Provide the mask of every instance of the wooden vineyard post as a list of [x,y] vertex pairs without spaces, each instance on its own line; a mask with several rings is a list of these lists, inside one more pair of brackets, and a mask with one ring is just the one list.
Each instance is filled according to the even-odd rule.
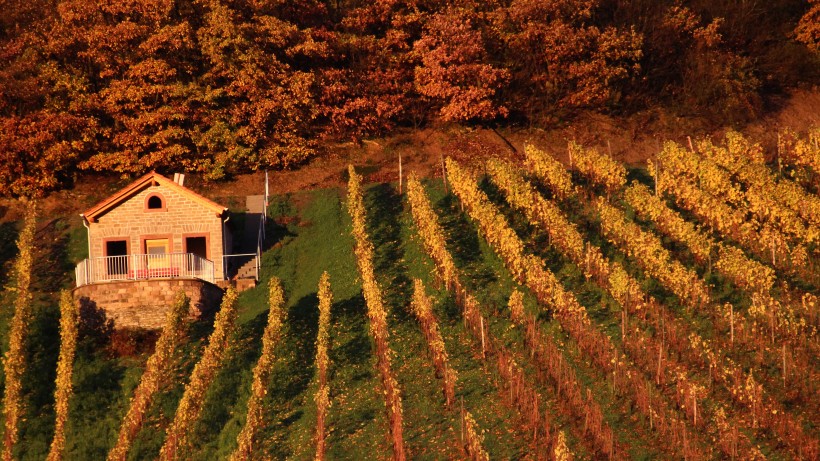
[[773,345],[775,343],[774,339],[775,317],[774,306],[773,304],[770,308],[770,323],[771,341]]
[[402,185],[403,181],[402,168],[402,163],[401,154],[398,155],[399,167],[399,195],[402,195]]
[[662,351],[663,345],[662,342],[659,346],[658,351],[658,363],[657,368],[656,383],[659,387],[660,385],[661,368],[662,360]]
[[625,305],[622,311],[622,329],[621,327],[622,333],[622,341],[625,341],[626,318],[626,308]]
[[483,316],[481,316],[480,319],[481,336],[482,352],[482,358],[486,358],[485,351],[484,327]]
[[733,311],[733,306],[734,305],[730,304],[730,340],[731,344],[733,344],[734,338],[734,332]]
[[440,155],[441,166],[442,170],[442,176],[445,193],[446,195],[448,192],[448,188],[446,174],[446,169],[444,160],[443,155]]
[[463,396],[461,396],[461,402],[460,421],[460,425],[461,439],[463,445],[464,439],[464,411]]
[[695,392],[693,390],[692,394],[693,408],[693,426],[697,427],[697,397]]
[[784,389],[786,386],[787,373],[786,364],[786,346],[787,345],[783,344],[782,349],[782,363],[783,379],[783,383]]

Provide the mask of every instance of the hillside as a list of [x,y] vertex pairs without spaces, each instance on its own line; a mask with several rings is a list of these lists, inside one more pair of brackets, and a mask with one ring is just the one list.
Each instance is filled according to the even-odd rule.
[[[817,394],[819,321],[817,251],[817,173],[794,156],[783,156],[783,169],[767,167],[758,147],[730,133],[727,144],[694,139],[694,153],[684,144],[667,144],[655,155],[662,166],[661,201],[652,202],[656,172],[642,166],[625,168],[606,153],[572,145],[573,167],[568,171],[550,155],[527,149],[526,170],[464,154],[471,162],[449,163],[446,187],[441,177],[426,179],[421,190],[404,181],[401,194],[386,172],[363,162],[356,167],[376,180],[363,189],[364,232],[373,244],[372,266],[384,302],[393,374],[401,396],[403,444],[411,459],[458,459],[477,449],[463,441],[467,412],[474,418],[478,446],[494,459],[544,459],[565,448],[577,459],[728,459],[817,459],[820,434]],[[204,411],[194,427],[185,459],[227,459],[245,422],[248,395],[267,317],[267,283],[273,276],[283,280],[286,315],[263,405],[264,416],[256,447],[261,458],[314,458],[318,280],[328,270],[332,289],[327,457],[331,459],[390,459],[392,447],[369,303],[363,296],[361,266],[346,202],[347,171],[328,176],[334,187],[278,193],[270,206],[271,224],[259,286],[240,295],[238,329],[204,401]],[[111,448],[130,399],[153,348],[156,334],[112,332],[86,311],[81,327],[66,434],[66,459],[102,459]],[[72,264],[83,256],[84,228],[51,209],[38,223],[34,307],[26,351],[25,412],[15,453],[22,459],[43,459],[53,432],[54,373],[58,350],[56,290],[72,285]],[[185,385],[214,325],[207,319],[192,325],[130,451],[129,459],[156,458]],[[449,367],[456,371],[455,402],[449,408],[422,329],[411,306],[414,279],[421,279],[433,306]],[[15,251],[16,223],[6,222],[0,246],[6,280]],[[0,337],[5,352],[14,291],[4,289]],[[445,244],[436,246],[434,229],[423,223],[438,221]],[[769,191],[787,186],[802,202]],[[756,197],[771,196],[765,214]],[[747,225],[730,226],[737,215]],[[419,207],[428,199],[432,214]],[[211,196],[230,198],[224,190]],[[81,200],[91,200],[89,187]]]

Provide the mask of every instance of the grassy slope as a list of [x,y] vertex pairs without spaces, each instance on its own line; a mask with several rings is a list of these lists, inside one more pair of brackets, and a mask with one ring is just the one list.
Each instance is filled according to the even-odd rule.
[[[283,279],[288,314],[265,404],[267,424],[260,437],[266,458],[312,459],[314,453],[315,409],[314,345],[317,324],[317,284],[322,270],[329,271],[334,295],[331,330],[331,360],[328,456],[333,459],[387,459],[390,452],[384,408],[355,260],[343,190],[325,189],[277,197],[270,211],[279,224],[270,230],[275,245],[263,255],[261,285],[241,295],[236,341],[207,395],[202,418],[196,429],[191,459],[223,459],[236,447],[235,438],[244,423],[252,371],[261,349],[261,336],[267,317],[267,282],[273,275]],[[408,310],[413,278],[421,277],[436,302],[436,312],[453,367],[458,371],[457,403],[473,413],[485,436],[484,444],[493,459],[527,458],[530,448],[515,411],[507,406],[500,395],[494,364],[481,362],[475,343],[467,334],[451,295],[438,288],[432,273],[433,265],[418,241],[407,206],[391,185],[379,184],[367,189],[368,230],[376,247],[377,274],[388,306],[395,371],[404,396],[405,442],[414,459],[457,458],[459,429],[458,409],[447,410],[416,319]],[[113,444],[130,395],[138,381],[148,353],[132,343],[139,353],[116,358],[100,324],[86,324],[75,365],[75,396],[71,402],[66,459],[101,459]],[[53,430],[52,392],[57,349],[57,313],[54,291],[71,283],[70,272],[48,271],[49,266],[70,270],[73,261],[81,258],[85,231],[78,223],[64,223],[49,231],[58,237],[46,252],[53,264],[40,264],[36,315],[31,334],[28,400],[29,415],[22,427],[21,459],[43,459]],[[516,284],[451,195],[446,197],[438,181],[429,183],[427,189],[448,234],[449,243],[468,284],[482,304],[490,331],[507,345],[531,377],[535,375],[518,331],[510,321],[505,302]],[[631,413],[623,398],[612,395],[607,384],[577,351],[574,344],[542,313],[543,330],[564,346],[580,380],[590,387],[632,458],[661,457],[666,452]],[[131,459],[153,458],[157,454],[187,378],[211,328],[207,321],[192,324],[188,343],[180,350],[177,368],[150,411],[150,415],[132,450]],[[578,269],[547,249],[542,234],[528,227],[503,205],[517,230],[588,310],[597,323],[617,342],[619,335],[618,317],[607,294],[586,282]],[[557,428],[566,428],[571,447],[581,459],[590,457],[576,429],[579,423],[560,410],[550,389],[539,385],[545,410]],[[568,210],[593,242],[620,261],[625,259],[594,232],[578,207]],[[0,298],[0,341],[7,348],[6,329],[11,299],[7,291]],[[14,253],[12,232],[0,238],[0,257],[7,263]],[[662,299],[667,295],[648,279],[649,290]],[[531,295],[524,290],[528,309],[538,309]],[[730,286],[722,300],[738,296]],[[698,318],[691,321],[708,334]],[[627,268],[641,275],[628,260]]]

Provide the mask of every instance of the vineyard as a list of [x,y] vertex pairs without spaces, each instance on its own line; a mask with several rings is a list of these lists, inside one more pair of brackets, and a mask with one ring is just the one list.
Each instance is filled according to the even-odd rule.
[[[350,166],[345,173],[346,188],[305,191],[277,197],[270,205],[272,243],[263,255],[260,286],[239,294],[229,288],[215,317],[186,323],[189,300],[180,293],[160,332],[113,332],[99,313],[78,309],[51,271],[38,266],[37,210],[33,205],[14,241],[0,243],[8,252],[0,325],[3,354],[3,460],[48,460],[455,459],[486,460],[657,459],[820,460],[820,130],[806,136],[784,135],[774,153],[732,131],[722,139],[664,143],[646,165],[625,165],[603,152],[570,141],[565,152],[545,152],[531,145],[516,156],[444,158],[437,178],[419,178],[411,172],[394,183],[368,183],[364,170]],[[85,235],[65,228],[66,243]]]

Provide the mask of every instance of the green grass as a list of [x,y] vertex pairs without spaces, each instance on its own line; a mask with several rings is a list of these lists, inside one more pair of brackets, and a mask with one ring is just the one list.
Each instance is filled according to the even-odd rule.
[[[269,208],[269,248],[262,256],[260,285],[240,295],[236,337],[205,398],[203,414],[193,433],[193,448],[185,457],[194,460],[226,459],[236,446],[236,437],[244,424],[253,370],[261,351],[261,338],[268,315],[268,280],[279,277],[285,289],[287,318],[275,351],[275,363],[264,404],[264,426],[258,438],[261,458],[309,460],[314,457],[316,413],[314,397],[317,388],[314,361],[318,313],[317,286],[322,271],[329,271],[333,294],[329,383],[332,401],[328,416],[328,459],[388,459],[391,451],[380,384],[350,233],[350,221],[345,205],[345,189],[324,189],[274,197]],[[417,236],[407,204],[391,184],[370,185],[365,192],[368,231],[375,248],[376,273],[389,311],[390,345],[394,352],[393,367],[403,395],[405,444],[412,459],[459,459],[460,408],[471,411],[484,435],[484,446],[493,459],[526,459],[534,453],[520,415],[503,400],[499,375],[492,360],[481,361],[480,348],[467,332],[453,297],[435,281],[434,267]],[[551,387],[542,382],[524,344],[522,331],[511,323],[506,302],[513,289],[522,289],[527,309],[537,315],[543,333],[560,345],[582,384],[590,388],[631,459],[662,459],[671,453],[633,412],[626,397],[613,394],[607,380],[583,355],[529,291],[518,286],[452,195],[445,194],[439,181],[429,181],[426,188],[449,238],[448,244],[468,288],[479,300],[490,333],[511,351],[542,397],[542,408],[555,429],[564,429],[578,460],[595,458],[580,435],[584,424],[566,411]],[[74,374],[75,395],[72,399],[67,430],[66,460],[103,459],[113,444],[129,401],[150,352],[142,336],[112,336],[100,316],[91,315],[82,327]],[[28,349],[30,368],[26,375],[27,412],[17,451],[20,459],[43,459],[52,437],[54,376],[59,344],[57,292],[73,284],[73,264],[86,256],[86,231],[77,219],[64,217],[51,220],[38,239],[41,244],[35,268],[35,307]],[[483,185],[532,252],[543,258],[562,283],[585,306],[596,325],[618,345],[620,340],[619,308],[607,293],[585,279],[579,269],[550,248],[544,233],[532,227],[505,204],[490,185]],[[128,458],[132,459],[156,458],[185,385],[213,326],[207,319],[192,324],[174,365],[153,404]],[[448,409],[418,322],[409,310],[413,278],[421,278],[432,298],[452,367],[458,372],[456,406]],[[595,218],[581,202],[571,200],[561,205],[586,237],[643,282],[648,291],[662,301],[706,338],[715,333],[706,318],[681,307],[673,296],[599,235]],[[0,224],[0,275],[5,281],[15,249],[17,223]],[[714,284],[717,298],[745,306],[748,300],[721,277],[699,270]],[[0,348],[5,349],[13,294],[5,289],[0,297]],[[775,458],[783,454],[777,442],[750,433]],[[123,340],[137,346],[131,354],[118,355]],[[740,357],[744,366],[760,362],[752,352]],[[776,378],[778,369],[766,369],[754,373]],[[690,266],[687,253],[665,241]]]

